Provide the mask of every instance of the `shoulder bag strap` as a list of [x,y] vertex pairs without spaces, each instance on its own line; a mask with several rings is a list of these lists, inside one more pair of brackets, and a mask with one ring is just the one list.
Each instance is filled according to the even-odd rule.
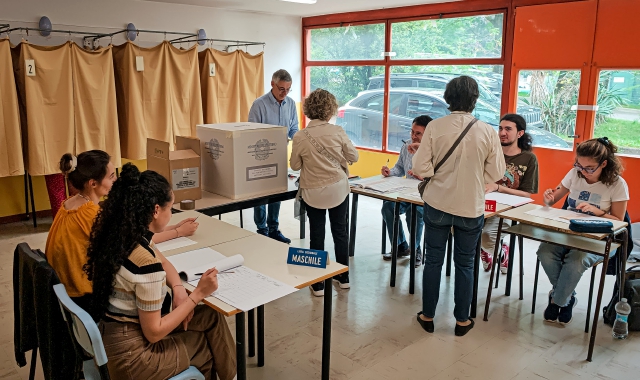
[[338,160],[332,155],[320,144],[310,135],[306,128],[302,129],[302,130],[305,135],[311,144],[315,147],[318,152],[330,162],[332,166],[336,168],[341,167],[340,161]]
[[472,121],[470,122],[457,139],[449,150],[442,159],[436,166],[434,169],[434,174],[451,155],[455,150],[461,141],[463,139],[470,129],[478,120],[474,117]]

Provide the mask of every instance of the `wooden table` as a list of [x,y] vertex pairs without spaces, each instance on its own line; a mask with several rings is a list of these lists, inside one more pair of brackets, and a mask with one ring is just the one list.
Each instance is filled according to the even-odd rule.
[[[196,200],[196,205],[195,210],[208,216],[213,216],[238,211],[241,213],[240,223],[242,229],[243,225],[242,210],[268,204],[294,199],[297,193],[298,189],[295,185],[296,178],[292,178],[288,177],[288,187],[286,191],[275,193],[271,192],[234,199],[228,198],[224,196],[206,191],[202,191],[202,199]],[[305,215],[304,206],[301,210],[300,225],[300,240],[305,238]],[[180,212],[180,204],[176,203],[172,206],[175,212]]]
[[[417,213],[417,207],[424,205],[424,200],[414,193],[401,194],[397,199],[398,202],[407,202],[411,204],[412,211],[411,212],[412,215],[410,223],[410,233],[412,242],[416,233],[416,225],[417,221],[416,217]],[[470,313],[470,318],[475,318],[477,313],[477,299],[479,276],[479,269],[481,242],[481,236],[478,240],[476,247],[476,253],[474,261],[474,278],[472,302]],[[415,282],[415,257],[416,259],[415,245],[411,245],[410,264],[410,285],[409,290],[410,294],[414,294]],[[497,203],[495,212],[484,212],[484,218],[487,219],[496,216],[500,212],[508,210],[512,208],[512,206]],[[512,264],[512,260],[510,260],[510,267]]]
[[[286,264],[289,246],[270,238],[263,236],[206,216],[201,215],[198,221],[200,225],[197,233],[190,237],[200,245],[215,241],[209,247],[226,256],[241,254],[244,258],[244,265],[294,287],[299,290],[319,281],[325,281],[323,324],[322,369],[322,380],[329,380],[332,303],[332,277],[348,271],[348,267],[332,261],[323,269],[291,265]],[[213,297],[207,297],[202,302],[227,316],[236,316],[236,343],[238,370],[237,380],[246,380],[245,331],[245,316],[244,312]],[[258,366],[264,366],[264,305],[258,307]],[[253,311],[249,311],[249,357],[255,349],[253,337]],[[170,250],[163,254],[167,257],[195,249],[196,245]],[[172,215],[171,224],[193,215],[193,211]],[[184,281],[185,288],[190,291],[196,288]]]
[[[508,211],[499,213],[500,220],[497,235],[498,242],[502,232],[508,233],[514,236],[521,236],[534,240],[574,249],[603,256],[603,265],[594,313],[589,346],[587,360],[592,361],[598,318],[600,310],[605,278],[611,251],[622,247],[622,252],[626,253],[628,239],[627,222],[611,220],[613,224],[613,232],[595,234],[574,232],[569,229],[569,224],[554,220],[535,216],[527,214],[528,211],[544,207],[538,205],[530,204]],[[626,254],[621,254],[622,261],[619,269],[618,278],[620,289],[624,289],[624,273],[626,265]],[[488,312],[491,299],[494,265],[487,294],[487,300],[485,305],[484,320],[488,321]],[[520,223],[503,231],[503,219],[511,220]],[[494,256],[497,254],[497,245]]]

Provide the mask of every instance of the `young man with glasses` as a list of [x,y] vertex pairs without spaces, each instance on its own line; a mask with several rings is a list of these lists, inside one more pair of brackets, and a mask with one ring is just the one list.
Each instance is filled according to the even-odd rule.
[[[292,139],[294,135],[298,130],[298,120],[296,104],[293,99],[286,95],[291,92],[292,80],[291,76],[285,69],[280,69],[273,74],[271,82],[271,90],[266,94],[260,97],[254,101],[249,113],[248,122],[260,123],[283,126],[288,128],[288,138]],[[280,202],[254,207],[254,221],[257,227],[257,232],[264,235],[285,243],[290,244],[291,240],[285,237],[279,230],[279,218]]]
[[[535,154],[531,152],[532,148],[532,138],[526,131],[526,121],[522,116],[515,114],[507,114],[501,118],[499,126],[499,136],[506,165],[506,169],[504,177],[495,183],[485,185],[485,193],[497,192],[519,196],[528,197],[538,192],[538,163]],[[493,263],[493,253],[495,248],[499,218],[488,218],[485,222],[482,234],[481,255],[481,260],[485,271],[490,271]],[[502,259],[500,263],[500,271],[504,274],[508,272],[509,246],[500,242],[502,251]]]
[[[398,160],[393,168],[389,169],[386,165],[381,168],[381,174],[385,177],[391,176],[398,177],[404,176],[411,178],[422,179],[413,174],[412,169],[412,155],[407,148],[407,143],[401,148]],[[428,123],[432,121],[431,117],[424,115],[418,117],[413,120],[411,131],[411,139],[410,143],[420,143]],[[412,243],[416,248],[416,267],[421,266],[422,257],[422,253],[419,245],[424,224],[423,215],[423,207],[417,207],[417,217],[416,236]],[[381,212],[386,225],[390,241],[393,235],[394,215],[395,202],[388,201],[384,201]],[[397,257],[408,257],[410,254],[410,247],[405,239],[404,228],[400,222],[397,243],[398,249]],[[411,205],[407,202],[400,202],[400,214],[406,214],[406,222],[408,227],[410,226],[411,216]],[[391,260],[393,254],[389,253],[383,253],[383,260]]]

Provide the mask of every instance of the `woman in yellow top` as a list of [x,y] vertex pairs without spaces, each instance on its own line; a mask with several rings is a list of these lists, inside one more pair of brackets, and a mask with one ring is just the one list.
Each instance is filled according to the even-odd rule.
[[[110,161],[110,157],[106,152],[99,150],[92,150],[80,154],[76,157],[69,153],[65,154],[60,161],[60,169],[73,187],[79,191],[76,195],[67,199],[56,214],[46,242],[45,254],[49,263],[54,269],[65,286],[68,293],[83,309],[88,310],[90,303],[87,296],[92,293],[92,285],[83,270],[83,265],[87,263],[87,249],[92,228],[95,219],[100,209],[99,203],[102,198],[107,196],[116,178],[114,165]],[[199,225],[190,218],[183,221],[176,225],[169,226],[162,232],[154,235],[153,241],[157,243],[181,236],[191,236]]]

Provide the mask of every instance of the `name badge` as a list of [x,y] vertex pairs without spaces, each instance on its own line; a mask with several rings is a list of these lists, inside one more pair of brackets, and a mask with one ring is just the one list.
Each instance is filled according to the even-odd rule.
[[485,200],[485,212],[495,212],[497,208],[497,202],[494,200]]
[[327,264],[327,259],[328,255],[327,251],[322,251],[309,249],[289,247],[287,264],[299,265],[320,268],[326,268]]

